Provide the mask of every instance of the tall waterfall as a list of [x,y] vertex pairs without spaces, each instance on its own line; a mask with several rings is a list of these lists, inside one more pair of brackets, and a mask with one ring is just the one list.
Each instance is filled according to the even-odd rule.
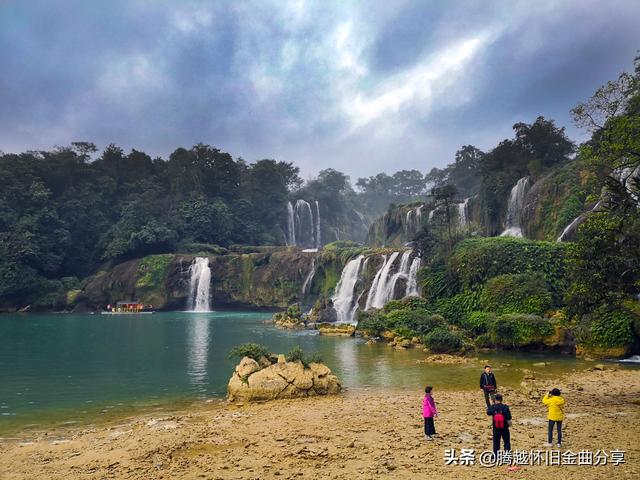
[[320,229],[321,225],[320,220],[320,212],[319,203],[316,199],[315,203],[316,209],[315,230],[315,245],[316,249],[321,247],[321,242]]
[[190,268],[190,290],[188,302],[188,306],[189,310],[199,312],[210,311],[210,289],[211,271],[209,265],[209,259],[206,257],[197,257]]
[[391,280],[389,277],[390,270],[399,254],[399,252],[394,252],[387,258],[383,256],[385,260],[382,266],[377,272],[368,294],[365,309],[374,308],[382,308],[388,299],[387,297],[388,287]]
[[418,285],[417,278],[419,269],[421,264],[421,260],[419,257],[415,257],[412,262],[410,268],[408,276],[406,291],[406,296],[419,296]]
[[298,199],[295,204],[287,201],[287,244],[291,246],[299,245],[311,248],[320,248],[321,244],[321,226],[319,202],[315,200],[315,213],[310,203],[302,199]]
[[522,177],[512,189],[509,197],[505,229],[500,236],[523,237],[520,221],[520,217],[524,203],[525,195],[529,186],[529,177]]
[[466,198],[463,202],[458,204],[458,219],[459,225],[462,229],[468,225],[467,206],[468,203],[470,198]]
[[334,295],[332,299],[337,315],[338,322],[345,323],[354,323],[355,312],[358,310],[358,303],[355,294],[355,290],[364,257],[365,256],[361,255],[348,262],[342,271],[340,279],[336,287]]
[[287,240],[288,245],[296,245],[295,229],[294,212],[294,208],[291,202],[287,202],[287,210],[288,216],[287,227],[288,231]]

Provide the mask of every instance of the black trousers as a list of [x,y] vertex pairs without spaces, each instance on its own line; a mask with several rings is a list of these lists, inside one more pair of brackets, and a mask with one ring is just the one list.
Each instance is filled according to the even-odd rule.
[[426,435],[430,436],[436,434],[435,428],[434,421],[433,417],[425,417],[424,420],[424,429],[425,435]]
[[552,444],[553,440],[553,432],[554,424],[557,425],[557,443],[562,443],[562,421],[558,421],[550,420],[548,422],[548,443]]
[[490,405],[495,403],[495,390],[491,391],[487,391],[486,389],[483,389],[485,399],[487,408],[489,408]]
[[504,443],[504,450],[509,451],[511,450],[510,436],[510,432],[508,428],[504,428],[500,429],[493,427],[493,451],[496,455],[500,447],[500,442],[501,437]]

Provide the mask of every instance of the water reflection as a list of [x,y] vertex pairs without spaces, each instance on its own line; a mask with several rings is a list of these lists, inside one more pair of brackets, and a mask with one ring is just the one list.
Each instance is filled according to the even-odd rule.
[[348,341],[342,341],[346,339],[336,338],[334,353],[335,358],[339,371],[343,372],[343,383],[348,384],[359,377],[359,364],[356,350],[358,342],[349,338]]
[[208,358],[210,319],[205,315],[194,315],[186,321],[189,322],[187,349],[188,347],[187,362],[187,373],[190,382],[198,393],[205,394],[207,390],[208,376],[207,368]]

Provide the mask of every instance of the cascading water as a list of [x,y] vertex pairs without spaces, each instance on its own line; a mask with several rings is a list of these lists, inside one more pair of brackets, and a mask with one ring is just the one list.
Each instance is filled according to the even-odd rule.
[[432,221],[435,210],[435,207],[434,209],[430,210],[428,216],[428,222],[430,222]]
[[294,213],[294,208],[291,202],[287,202],[287,209],[288,219],[287,224],[288,232],[288,236],[287,240],[289,245],[295,246],[296,244],[295,228]]
[[422,221],[422,210],[425,205],[421,205],[417,207],[408,211],[407,212],[405,218],[405,227],[406,233],[416,233],[420,229]]
[[523,237],[520,221],[520,217],[524,203],[525,196],[529,186],[529,177],[522,177],[512,189],[509,197],[505,229],[500,236]]
[[465,228],[468,224],[467,210],[467,206],[469,199],[470,198],[466,198],[463,202],[458,204],[458,219],[459,225],[461,228]]
[[415,257],[412,262],[409,271],[406,290],[406,296],[419,296],[418,285],[417,278],[419,269],[421,264],[421,260],[419,257]]
[[[586,214],[582,213],[577,217],[568,225],[564,229],[563,231],[557,239],[557,242],[561,242],[566,240],[566,238],[570,233],[575,231],[578,227],[586,218]],[[596,211],[603,201],[600,199],[588,213]]]
[[393,252],[385,261],[382,266],[376,274],[368,295],[365,309],[374,308],[382,308],[388,299],[388,285],[391,280],[389,276],[390,270],[399,254],[399,252]]
[[314,221],[311,205],[306,201],[302,199],[298,199],[295,206],[295,218],[298,231],[296,235],[300,242],[302,243],[306,242],[309,246],[315,246]]
[[315,257],[314,257],[311,264],[311,268],[304,281],[302,288],[302,295],[304,296],[307,292],[315,275],[316,272]]
[[298,199],[295,204],[287,201],[287,244],[291,246],[299,245],[310,248],[321,248],[321,223],[319,202],[315,200],[315,213],[310,203],[302,199]]
[[321,246],[321,234],[320,230],[321,226],[320,219],[320,210],[319,203],[316,199],[315,203],[316,207],[316,213],[317,213],[315,221],[315,244],[316,248],[320,248]]
[[190,268],[190,292],[188,302],[188,308],[192,311],[199,312],[210,311],[210,289],[211,271],[209,265],[209,259],[206,257],[197,257],[194,261]]
[[354,323],[355,312],[358,310],[358,302],[355,294],[355,290],[364,257],[365,256],[361,255],[348,262],[342,271],[340,279],[336,287],[334,296],[332,297],[332,301],[337,314],[337,321],[341,323]]
[[402,253],[400,265],[397,271],[391,278],[387,283],[384,294],[384,303],[386,303],[393,298],[394,293],[396,288],[396,284],[399,279],[403,278],[408,281],[410,269],[410,265],[409,262],[412,251],[408,250]]

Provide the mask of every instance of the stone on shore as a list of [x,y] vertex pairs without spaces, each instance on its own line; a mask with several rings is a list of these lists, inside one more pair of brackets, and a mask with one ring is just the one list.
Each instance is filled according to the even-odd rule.
[[314,396],[340,393],[341,385],[339,380],[326,365],[319,363],[310,363],[307,368],[300,361],[292,362],[286,362],[283,355],[279,355],[276,363],[261,369],[259,363],[245,356],[236,368],[228,384],[228,397],[230,401],[257,401]]

